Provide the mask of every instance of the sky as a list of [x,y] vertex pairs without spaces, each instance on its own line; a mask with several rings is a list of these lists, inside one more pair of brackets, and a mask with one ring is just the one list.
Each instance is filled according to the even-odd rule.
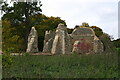
[[119,0],[118,7],[118,36],[120,39],[120,2]]
[[88,24],[91,26],[97,26],[101,28],[104,32],[110,34],[108,35],[112,35],[116,40],[118,37],[118,4],[119,0],[41,0],[41,3],[44,5],[40,8],[42,9],[42,13],[46,15],[47,16],[61,17],[62,20],[65,20],[66,23],[68,28],[74,28],[76,24],[77,25],[81,25],[83,21],[84,22],[90,23]]
[[[76,24],[77,25],[81,25],[83,21],[84,22],[90,23],[88,24],[91,26],[96,26],[100,27],[103,31],[104,32],[112,36],[116,39],[118,38],[118,4],[119,0],[41,0],[41,2],[43,6],[41,7],[42,11],[42,14],[46,14],[44,15],[49,16],[60,17],[63,21],[64,19],[66,23],[68,28],[74,28]],[[120,38],[120,35],[119,36]]]

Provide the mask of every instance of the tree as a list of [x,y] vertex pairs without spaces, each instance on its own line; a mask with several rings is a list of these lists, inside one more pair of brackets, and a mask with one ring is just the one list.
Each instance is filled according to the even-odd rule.
[[90,28],[92,28],[95,32],[96,36],[99,37],[102,35],[103,35],[103,33],[102,29],[96,26],[90,26]]
[[3,33],[2,38],[2,48],[4,52],[9,50],[10,51],[11,50],[15,52],[19,51],[24,50],[25,46],[22,45],[26,42],[25,41],[24,37],[23,37],[17,33],[20,31],[18,29],[17,31],[15,27],[11,27],[11,24],[9,20],[6,19],[2,21],[2,23],[3,25],[1,26],[4,26],[2,30],[2,35]]
[[84,21],[80,27],[89,27],[89,24],[85,22]]
[[[19,2],[19,0],[15,1],[17,0],[11,0],[11,1],[13,4],[13,6],[10,6],[7,1],[8,0],[3,0],[5,1],[1,3],[2,7],[1,11],[5,13],[4,14],[2,18],[2,21],[8,21],[10,22],[10,26],[8,25],[7,27],[5,26],[4,22],[2,26],[3,28],[3,39],[4,43],[7,43],[8,40],[9,43],[8,39],[7,41],[5,40],[5,36],[9,34],[9,32],[7,32],[8,34],[5,33],[6,28],[7,28],[8,28],[9,26],[10,30],[14,31],[12,33],[14,32],[16,34],[11,34],[13,35],[10,37],[16,36],[16,35],[20,37],[21,38],[23,38],[25,42],[24,42],[26,46],[28,35],[29,33],[31,28],[34,24],[35,23],[31,23],[31,16],[33,16],[37,14],[41,14],[42,10],[41,9],[41,5],[42,7],[40,0],[37,0],[37,2],[32,2],[34,1],[30,2],[25,2],[25,0],[22,1],[24,2]],[[10,29],[13,28],[14,28],[14,30]]]
[[115,48],[120,48],[120,38],[118,39],[117,39],[111,42],[113,42],[113,44],[117,47]]
[[[21,28],[23,30],[22,28],[24,28],[24,31],[22,32],[25,32],[26,35],[25,36],[27,41],[27,37],[31,28],[34,24],[31,24],[30,17],[31,16],[38,14],[41,14],[42,11],[40,7],[42,6],[40,1],[38,0],[36,1],[38,2],[26,2],[24,1],[26,0],[22,0],[25,2],[20,2],[18,1],[20,0],[15,1],[17,0],[10,0],[13,2],[13,6],[9,6],[7,2],[4,2],[2,6],[2,11],[6,14],[3,15],[2,20],[6,19],[6,18],[11,22],[12,28],[13,26],[20,30]],[[22,22],[24,25],[24,27],[19,27]],[[38,5],[39,3],[39,7]]]
[[99,39],[103,42],[104,47],[104,51],[107,52],[114,53],[115,52],[115,48],[116,48],[112,42],[110,37],[107,33],[103,33],[100,37],[99,35]]

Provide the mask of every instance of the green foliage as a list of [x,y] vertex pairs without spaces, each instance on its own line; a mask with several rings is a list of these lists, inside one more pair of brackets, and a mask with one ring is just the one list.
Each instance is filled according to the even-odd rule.
[[116,50],[119,54],[120,52],[120,48],[116,48]]
[[118,39],[111,42],[117,47],[115,48],[120,48],[120,39]]
[[3,68],[10,67],[13,63],[14,57],[7,53],[5,54],[3,54],[2,57],[2,64]]
[[89,28],[92,28],[95,32],[96,36],[99,37],[102,35],[103,35],[103,33],[102,29],[96,26],[92,26]]
[[80,56],[80,54],[74,51],[73,53],[72,51],[72,56],[76,56],[74,57],[79,56]]
[[22,53],[24,57],[25,56],[30,56],[30,53]]
[[104,34],[99,37],[99,38],[103,43],[104,47],[104,51],[106,52],[110,52],[113,53],[117,50],[115,50],[116,48],[112,42],[109,35],[105,33]]
[[[38,42],[39,50],[42,51],[43,47],[43,42],[46,29],[47,30],[55,30],[55,29],[59,23],[64,23],[66,26],[65,21],[61,20],[60,17],[48,17],[42,14],[41,13],[41,9],[40,9],[42,5],[41,4],[39,0],[36,1],[38,2],[20,2],[12,1],[15,2],[11,7],[6,3],[7,2],[3,3],[2,7],[2,11],[5,12],[5,13],[2,18],[2,22],[3,32],[2,30],[3,35],[2,37],[3,41],[2,46],[3,44],[3,51],[5,51],[10,48],[14,48],[14,51],[12,52],[25,52],[27,47],[27,39],[30,32],[31,27],[34,26],[35,26],[38,32]],[[37,5],[39,2],[39,6]]]
[[4,55],[3,53],[2,58],[2,66],[5,67],[10,67],[12,65],[14,58],[14,57],[9,54],[11,53],[15,50],[14,49],[13,47],[9,47],[11,48],[7,48],[4,52],[3,50]]
[[96,36],[101,40],[104,46],[104,50],[105,52],[109,52],[114,53],[115,51],[115,46],[111,40],[110,34],[109,36],[108,34],[103,32],[102,29],[96,26],[92,26],[89,28],[92,28],[95,32]]
[[2,7],[2,11],[5,12],[5,13],[2,19],[6,19],[6,18],[10,20],[12,24],[19,24],[19,23],[24,21],[28,23],[30,21],[28,21],[30,16],[37,14],[40,14],[42,10],[40,9],[42,5],[41,4],[40,0],[36,0],[36,2],[31,2],[33,1],[29,2],[24,2],[26,0],[23,0],[23,2],[20,2],[15,0],[10,0],[14,3],[13,4],[12,6],[8,6],[10,5],[6,2],[8,1],[3,2]]
[[12,47],[8,48],[7,47],[6,51],[4,51],[5,54],[9,54],[13,52],[14,50],[14,48]]
[[89,24],[85,22],[83,22],[81,26],[82,27],[89,27]]
[[[26,47],[23,46],[24,40],[23,37],[22,37],[18,34],[19,30],[16,30],[16,28],[11,26],[10,21],[6,19],[2,21],[2,26],[3,26],[3,29],[2,29],[2,40],[4,41],[2,42],[3,51],[5,51],[8,50],[9,48],[14,48],[14,52],[20,51]],[[22,46],[22,47],[21,46]],[[21,48],[20,47],[21,47]]]
[[17,77],[20,78],[118,78],[118,58],[117,54],[108,54],[102,53],[104,54],[96,54],[76,56],[72,55],[62,55],[56,56],[58,55],[50,56],[15,56],[14,62],[15,61],[13,65],[12,65],[8,68],[3,68],[3,78]]

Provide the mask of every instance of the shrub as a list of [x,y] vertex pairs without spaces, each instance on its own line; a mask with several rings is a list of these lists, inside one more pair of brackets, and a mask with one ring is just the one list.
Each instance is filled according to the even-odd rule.
[[27,53],[23,53],[23,56],[29,56],[31,54]]
[[117,52],[120,53],[120,48],[116,48]]
[[2,66],[5,67],[10,67],[10,66],[13,62],[14,57],[9,54],[3,54],[2,57]]
[[12,53],[14,50],[14,48],[10,47],[12,48],[8,48],[4,51],[3,52],[4,54],[2,56],[2,63],[3,67],[9,67],[13,62],[14,57],[9,54]]

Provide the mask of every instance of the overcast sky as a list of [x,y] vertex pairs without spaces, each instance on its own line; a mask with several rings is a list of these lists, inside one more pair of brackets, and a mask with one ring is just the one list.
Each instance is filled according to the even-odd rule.
[[81,25],[82,22],[86,22],[89,23],[90,26],[93,26],[94,25],[99,27],[103,29],[104,32],[110,34],[108,35],[113,35],[113,36],[115,39],[118,38],[118,1],[120,0],[41,0],[41,3],[44,5],[40,8],[42,8],[42,13],[48,16],[61,17],[61,19],[65,20],[66,24],[67,22],[67,27],[70,28],[74,28],[76,24],[77,25]]

